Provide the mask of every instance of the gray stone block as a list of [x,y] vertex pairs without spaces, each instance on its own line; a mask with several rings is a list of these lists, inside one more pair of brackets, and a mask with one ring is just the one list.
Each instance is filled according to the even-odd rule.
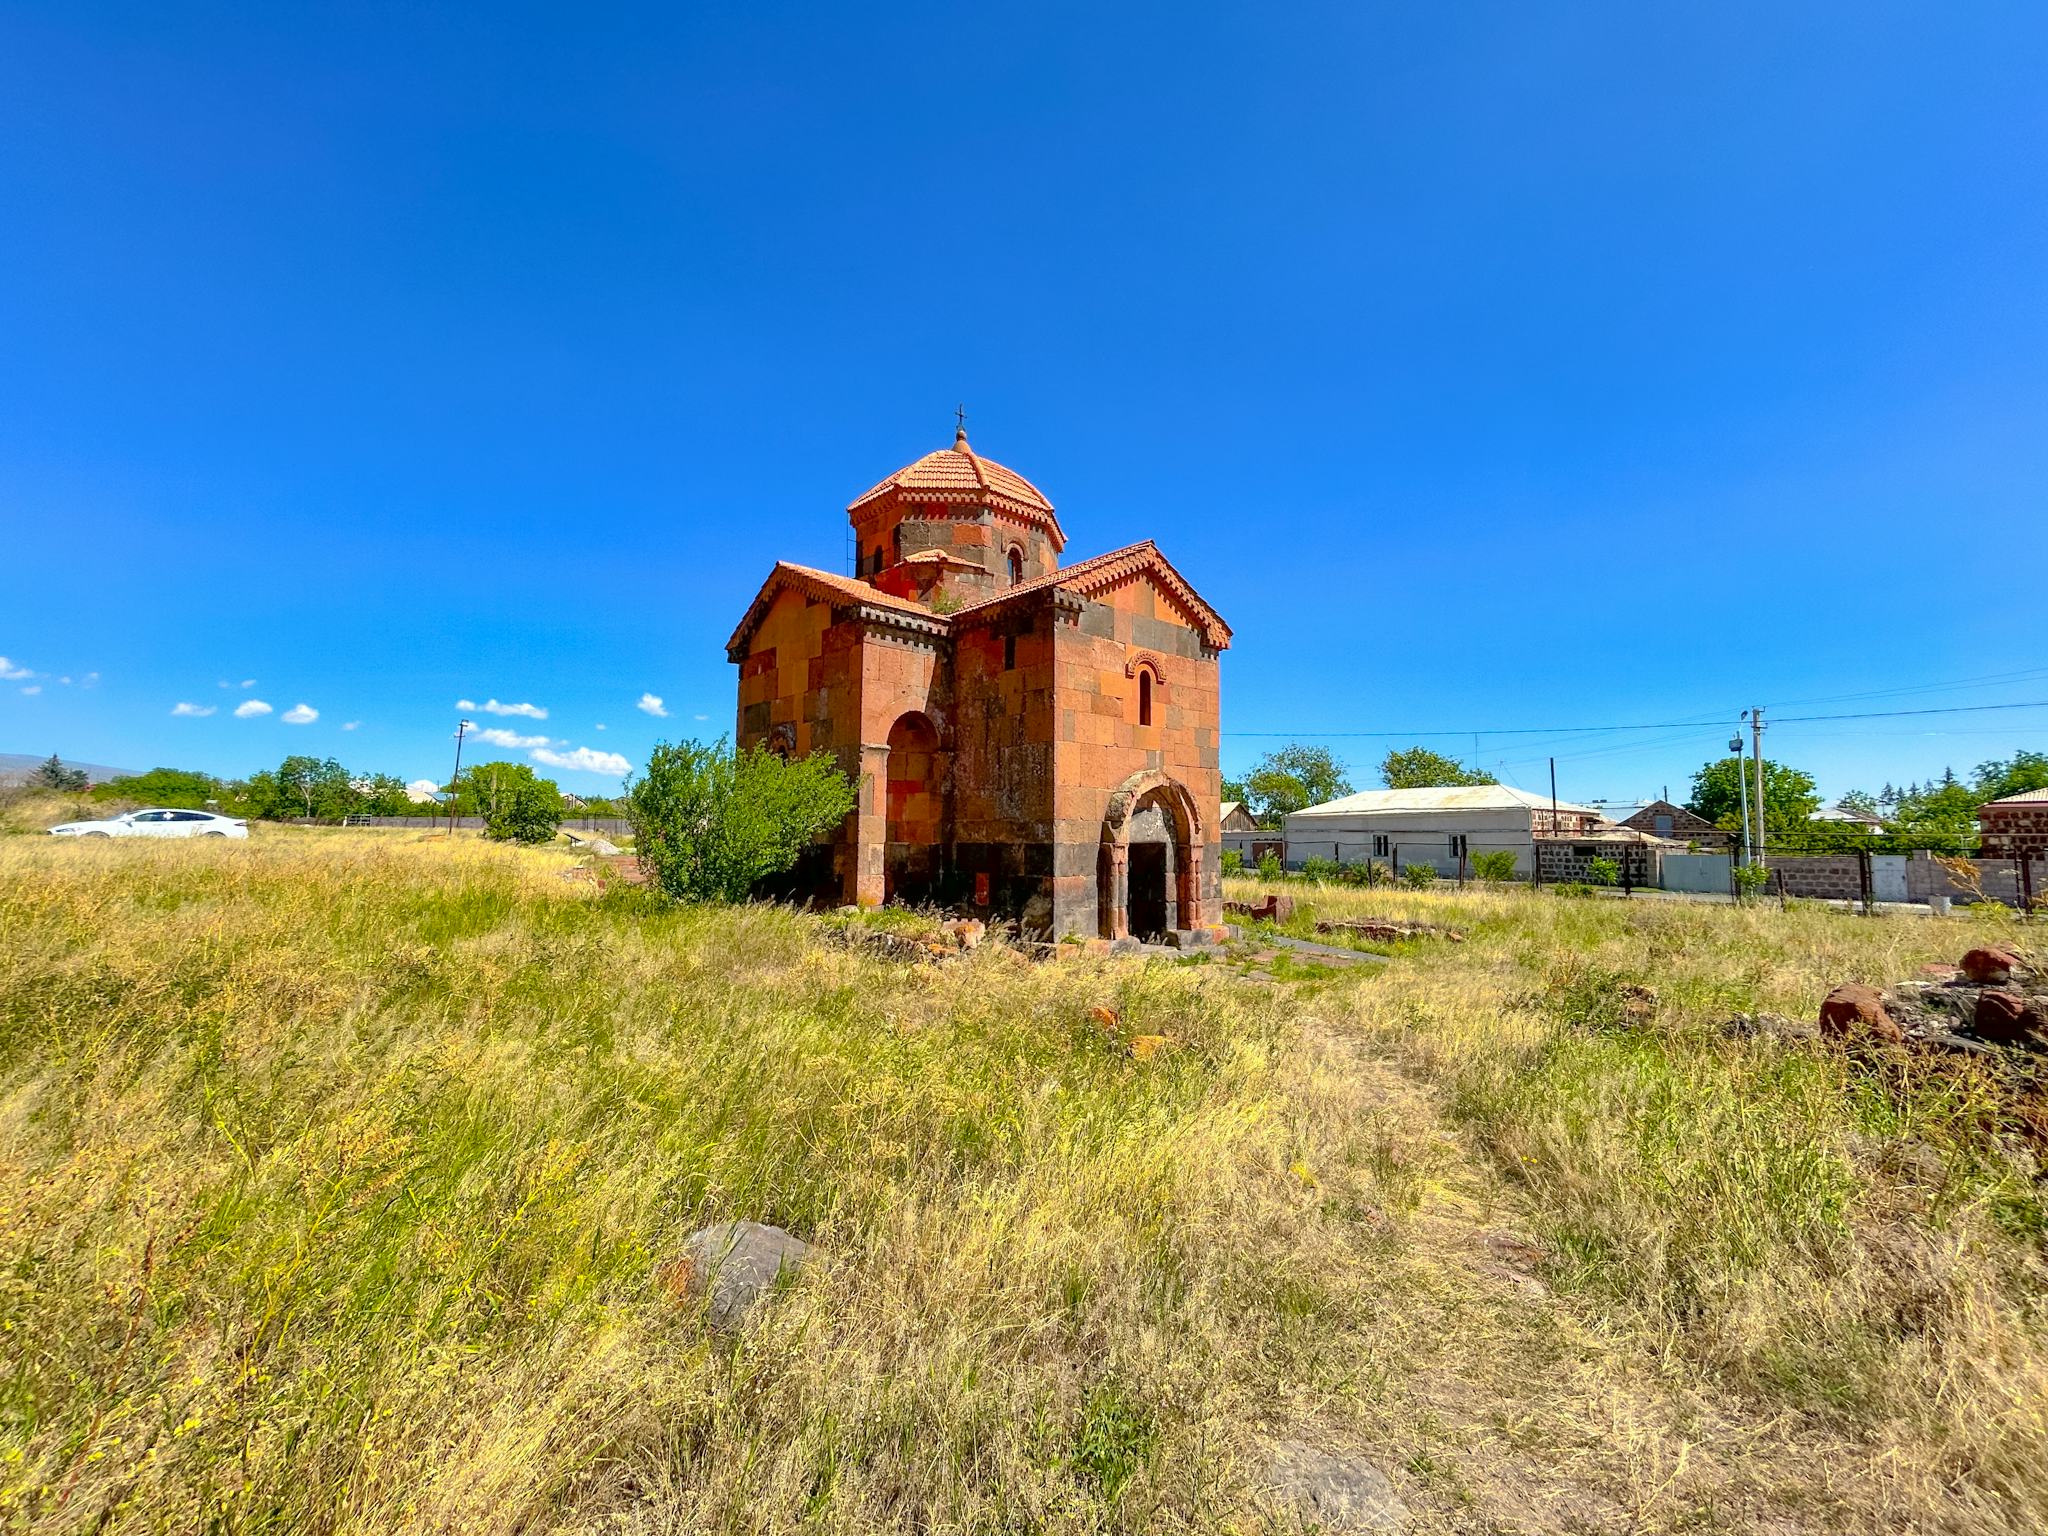
[[1410,1513],[1386,1475],[1362,1458],[1334,1456],[1297,1441],[1276,1443],[1266,1470],[1266,1490],[1277,1500],[1291,1507],[1303,1520],[1329,1532],[1389,1532],[1401,1530]]
[[709,1226],[688,1235],[683,1245],[689,1268],[688,1283],[691,1294],[708,1298],[707,1314],[714,1327],[732,1327],[770,1290],[784,1271],[795,1273],[807,1259],[812,1246],[780,1228],[747,1220]]

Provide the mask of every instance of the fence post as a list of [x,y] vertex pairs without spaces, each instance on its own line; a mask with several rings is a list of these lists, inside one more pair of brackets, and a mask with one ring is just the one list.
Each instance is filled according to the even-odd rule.
[[1857,851],[1859,867],[1859,878],[1863,911],[1866,916],[1874,915],[1874,883],[1871,851],[1866,847],[1859,847]]
[[1782,866],[1774,866],[1771,870],[1776,887],[1782,911],[1788,910],[1788,900],[1785,887],[1784,874]]
[[1467,868],[1467,849],[1461,844],[1459,854],[1457,882],[1460,890],[1464,888],[1466,882]]

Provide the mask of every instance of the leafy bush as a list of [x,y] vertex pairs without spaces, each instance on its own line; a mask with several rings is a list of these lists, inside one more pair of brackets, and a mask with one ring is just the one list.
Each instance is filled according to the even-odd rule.
[[1244,863],[1241,851],[1234,848],[1225,848],[1221,854],[1221,872],[1226,875],[1239,875],[1243,873]]
[[481,779],[471,779],[482,801],[485,836],[491,840],[538,844],[553,840],[563,815],[560,789],[554,781],[538,778],[529,766],[495,761],[476,770]]
[[1609,888],[1619,883],[1621,871],[1620,864],[1614,859],[1602,856],[1593,858],[1588,862],[1587,875],[1589,883]]
[[1746,901],[1761,893],[1769,882],[1771,872],[1764,866],[1759,864],[1737,865],[1733,871],[1733,878],[1736,888],[1738,899]]
[[1261,854],[1257,862],[1257,870],[1260,877],[1269,880],[1279,878],[1282,872],[1280,859],[1276,853],[1269,849]]
[[1477,879],[1488,882],[1501,883],[1511,881],[1515,873],[1515,855],[1512,850],[1495,850],[1478,853],[1471,857],[1472,872]]
[[788,870],[817,835],[836,825],[856,806],[856,788],[827,753],[786,760],[761,747],[735,752],[723,738],[709,746],[693,742],[657,744],[643,776],[632,784],[626,801],[639,863],[655,888],[672,899],[743,901],[761,879]]
[[1401,871],[1401,879],[1412,889],[1425,889],[1433,885],[1439,877],[1433,864],[1425,863],[1413,863]]
[[1335,860],[1319,857],[1311,857],[1303,861],[1301,873],[1304,878],[1320,882],[1332,882],[1338,879],[1341,872],[1340,867]]

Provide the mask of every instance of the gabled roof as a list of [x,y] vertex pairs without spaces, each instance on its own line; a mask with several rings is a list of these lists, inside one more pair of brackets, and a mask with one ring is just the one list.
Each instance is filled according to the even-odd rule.
[[2039,804],[2048,804],[2048,788],[2024,791],[1986,803],[1981,809],[1986,809],[1996,806],[2015,806]]
[[872,503],[896,497],[916,502],[989,507],[1009,512],[1047,528],[1061,547],[1065,541],[1051,503],[1030,481],[1008,467],[979,455],[971,448],[963,428],[957,432],[953,447],[928,454],[883,479],[849,504],[847,511],[855,515]]
[[777,562],[727,643],[728,657],[739,661],[741,649],[766,614],[777,592],[786,589],[796,590],[811,599],[841,606],[861,607],[915,618],[934,633],[945,633],[948,622],[920,603],[882,591],[863,580],[786,562]]
[[989,614],[1003,605],[1055,587],[1093,598],[1141,573],[1153,576],[1170,595],[1194,617],[1206,643],[1218,649],[1228,648],[1232,632],[1226,623],[1170,564],[1151,539],[1147,539],[1026,581],[956,611],[954,621]]
[[[1553,803],[1550,798],[1504,785],[1368,790],[1295,812],[1287,818],[1397,813],[1525,808],[1549,811]],[[1558,812],[1598,816],[1598,812],[1587,807],[1560,801],[1555,804]]]

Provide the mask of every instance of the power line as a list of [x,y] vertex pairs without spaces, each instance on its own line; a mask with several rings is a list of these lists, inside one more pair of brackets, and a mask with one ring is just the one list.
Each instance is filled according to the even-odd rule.
[[[1475,728],[1380,731],[1224,731],[1222,736],[1258,738],[1299,737],[1322,740],[1349,739],[1410,739],[1447,736],[1556,736],[1623,731],[1675,730],[1725,726],[1732,714],[1727,717],[1671,722],[1525,728]],[[1850,720],[1910,717],[2018,709],[2048,708],[2048,700],[1805,716],[1780,716],[1775,723],[1809,723]]]

